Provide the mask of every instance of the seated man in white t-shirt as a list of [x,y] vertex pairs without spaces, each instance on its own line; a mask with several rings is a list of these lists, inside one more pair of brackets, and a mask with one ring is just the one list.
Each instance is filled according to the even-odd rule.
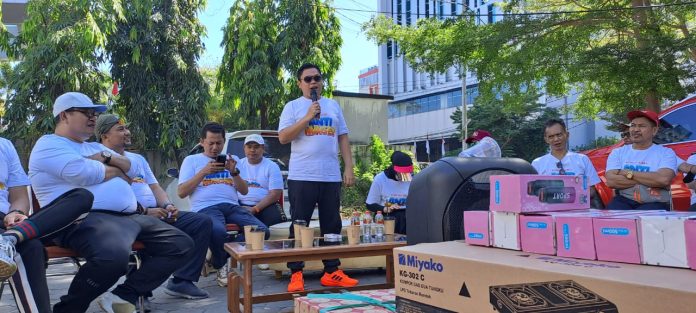
[[165,293],[171,296],[190,299],[202,299],[208,297],[208,293],[194,284],[199,278],[205,259],[211,234],[212,222],[209,217],[203,214],[192,212],[180,212],[171,202],[167,194],[158,183],[148,163],[144,157],[138,154],[124,150],[131,145],[131,135],[127,125],[118,116],[111,114],[101,114],[97,120],[95,128],[95,136],[98,142],[101,142],[100,149],[110,149],[114,153],[125,156],[131,161],[132,167],[137,167],[136,176],[132,178],[131,187],[139,204],[144,208],[145,214],[165,221],[184,232],[194,240],[194,246],[193,251],[189,256],[187,263],[175,271],[164,289]]
[[696,154],[692,154],[686,161],[681,160],[683,159],[678,158],[678,170],[683,173],[684,173],[684,177],[683,181],[689,189],[691,194],[690,202],[691,206],[689,207],[688,211],[696,211],[696,180],[693,179],[696,174]]
[[590,188],[591,203],[593,208],[603,209],[604,206],[596,191],[595,185],[601,182],[601,181],[593,165],[587,156],[583,154],[579,154],[568,150],[569,133],[564,122],[559,119],[551,119],[545,123],[544,134],[544,140],[549,146],[551,152],[532,161],[532,165],[539,175],[584,175],[588,181]]
[[265,142],[262,136],[257,134],[253,134],[246,137],[244,141],[244,152],[246,157],[241,159],[236,167],[240,170],[240,176],[246,181],[249,190],[246,195],[238,193],[240,205],[249,209],[252,214],[267,226],[271,226],[288,220],[278,202],[282,195],[284,185],[282,175],[279,167],[275,162],[263,157],[265,150]]
[[160,286],[175,270],[185,263],[193,245],[192,239],[179,230],[158,219],[138,213],[135,196],[129,184],[131,179],[125,175],[134,176],[130,161],[126,157],[114,155],[105,150],[83,158],[82,151],[88,144],[84,141],[93,135],[97,116],[106,109],[103,105],[95,105],[85,94],[69,92],[55,99],[53,113],[56,123],[54,134],[44,135],[36,142],[29,160],[29,177],[40,205],[45,206],[73,188],[83,187],[95,195],[90,213],[78,223],[72,225],[61,232],[55,241],[60,245],[74,250],[87,261],[80,267],[67,292],[53,308],[54,313],[69,312],[85,312],[93,300],[113,286],[129,269],[128,263],[133,244],[137,239],[145,245],[143,252],[149,256],[144,259],[141,266],[111,292],[104,295],[99,303],[106,311],[133,312],[138,298]]
[[659,128],[659,120],[656,113],[648,110],[630,111],[627,116],[630,121],[630,133],[632,144],[623,146],[612,151],[608,157],[605,176],[607,185],[611,188],[617,189],[618,193],[606,207],[611,210],[669,210],[671,198],[670,186],[676,172],[677,164],[676,155],[673,150],[653,143],[653,139]]
[[466,149],[459,153],[458,157],[501,157],[501,150],[496,140],[492,138],[491,134],[488,131],[479,129],[473,132],[472,136],[468,137],[466,140],[467,144],[475,143],[476,144]]
[[382,211],[388,216],[393,216],[395,220],[395,232],[401,234],[406,234],[406,218],[407,198],[413,171],[413,166],[411,157],[400,151],[395,151],[391,157],[392,165],[375,176],[370,188],[366,201],[367,209],[373,212]]
[[[234,156],[221,155],[226,162],[220,162],[216,160],[222,151],[225,141],[225,130],[223,126],[217,123],[211,122],[203,126],[200,136],[200,143],[203,148],[202,153],[187,156],[182,163],[179,178],[178,193],[179,197],[184,198],[188,196],[191,204],[191,211],[205,214],[211,217],[213,223],[210,243],[211,257],[210,265],[218,271],[218,284],[224,286],[227,282],[226,273],[228,269],[225,265],[229,255],[223,248],[228,236],[225,224],[234,223],[241,227],[248,225],[255,225],[258,229],[265,230],[267,239],[270,235],[268,228],[247,209],[239,205],[238,193],[245,195],[248,191],[247,183],[241,176]],[[240,232],[236,239],[238,241],[245,241],[244,233]]]

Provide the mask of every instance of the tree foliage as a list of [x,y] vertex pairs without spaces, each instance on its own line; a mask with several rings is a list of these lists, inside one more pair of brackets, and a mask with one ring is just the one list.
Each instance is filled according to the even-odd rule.
[[[309,62],[315,63],[321,68],[326,82],[330,82],[337,71],[341,60],[339,50],[342,43],[340,36],[340,25],[330,5],[332,1],[320,0],[297,1],[291,0],[241,0],[235,2],[230,10],[230,16],[224,29],[223,45],[225,50],[220,68],[216,90],[223,92],[223,103],[231,107],[237,123],[241,128],[275,128],[283,105],[287,100],[298,96],[299,92],[295,84],[294,72],[302,63]],[[332,86],[328,85],[326,91],[330,93]]]
[[[552,118],[559,118],[561,114],[555,109],[546,107],[537,101],[540,96],[533,94],[526,94],[520,102],[524,104],[512,108],[499,98],[494,97],[478,96],[476,105],[468,112],[468,130],[483,129],[488,130],[499,144],[504,157],[518,157],[531,162],[535,158],[546,153],[547,146],[543,139],[544,122]],[[461,111],[458,107],[450,117],[457,126],[458,136],[461,137]]]
[[107,75],[99,70],[100,63],[104,61],[104,49],[109,32],[114,30],[116,21],[123,18],[120,0],[34,0],[27,3],[27,18],[18,37],[4,43],[10,56],[20,61],[7,79],[8,88],[13,91],[8,95],[6,114],[3,123],[8,127],[7,136],[14,140],[22,140],[18,147],[21,152],[27,153],[38,137],[53,130],[52,104],[59,95],[69,91],[79,91],[89,96],[96,101],[104,99],[105,91],[102,87],[107,80]]
[[639,107],[645,107],[659,112],[662,101],[677,101],[696,89],[696,83],[693,78],[696,73],[696,6],[678,1],[654,1],[632,0],[613,1],[513,0],[504,5],[505,19],[492,24],[477,24],[478,17],[468,13],[458,18],[439,21],[434,19],[420,20],[415,27],[398,26],[386,17],[377,18],[366,26],[369,36],[381,43],[395,39],[408,60],[422,70],[441,71],[453,65],[464,64],[477,73],[481,94],[511,96],[506,103],[513,106],[522,104],[519,96],[527,92],[544,92],[553,96],[561,96],[574,89],[582,92],[574,109],[578,116],[593,118],[600,112],[615,114]]
[[205,105],[210,97],[208,85],[198,69],[197,62],[203,49],[201,37],[205,32],[205,28],[198,20],[197,13],[205,4],[204,0],[182,1],[154,0],[140,0],[124,2],[125,20],[119,23],[107,46],[112,65],[111,70],[113,79],[119,82],[121,88],[116,107],[124,113],[130,125],[136,144],[145,149],[159,149],[171,157],[176,155],[180,161],[184,154],[197,139],[199,130],[205,122]]

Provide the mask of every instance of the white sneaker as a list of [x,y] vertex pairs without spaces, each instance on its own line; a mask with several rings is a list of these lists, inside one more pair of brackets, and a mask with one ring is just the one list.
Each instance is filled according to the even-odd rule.
[[222,287],[226,287],[228,283],[228,279],[227,278],[229,270],[229,264],[225,264],[224,266],[217,270],[217,276],[216,280],[219,286]]
[[269,268],[269,264],[259,264],[257,265],[258,269],[263,270],[268,270]]
[[125,300],[110,292],[107,292],[100,297],[98,301],[99,306],[107,313],[135,313],[135,305]]
[[10,240],[8,236],[0,236],[0,282],[4,281],[10,277],[16,272],[17,268],[14,258],[16,252],[14,243]]

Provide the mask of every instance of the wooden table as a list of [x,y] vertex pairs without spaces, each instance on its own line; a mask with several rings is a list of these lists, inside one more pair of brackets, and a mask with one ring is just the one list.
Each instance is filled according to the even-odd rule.
[[[341,290],[361,290],[394,288],[394,278],[393,248],[406,245],[406,237],[401,235],[390,235],[376,241],[374,237],[368,242],[364,242],[354,245],[348,245],[345,241],[341,243],[324,243],[323,239],[315,238],[315,246],[308,248],[294,248],[294,239],[266,241],[263,250],[247,250],[244,243],[225,243],[225,250],[231,255],[230,262],[230,270],[228,276],[228,312],[241,312],[240,305],[242,303],[245,313],[252,313],[252,304],[278,301],[291,300],[298,296],[302,296],[310,292],[337,292]],[[324,288],[299,292],[288,292],[259,295],[253,295],[252,270],[254,264],[283,263],[293,261],[302,261],[373,256],[385,255],[386,261],[386,283],[378,284],[360,285],[353,287]],[[240,297],[240,285],[243,286],[244,296]],[[236,267],[239,261],[242,265],[241,271]]]

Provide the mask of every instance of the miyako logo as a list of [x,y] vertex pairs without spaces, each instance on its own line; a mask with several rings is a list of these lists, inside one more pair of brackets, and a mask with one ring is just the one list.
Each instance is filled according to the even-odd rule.
[[624,236],[630,235],[630,231],[626,228],[604,227],[606,228],[601,228],[601,234],[604,235]]
[[538,229],[545,229],[548,227],[547,223],[543,222],[527,222],[527,228]]
[[471,239],[483,239],[484,237],[485,236],[481,233],[477,233],[471,232],[473,233],[468,233],[468,237]]
[[496,179],[494,186],[495,184],[495,202],[496,204],[500,204],[500,182],[497,180]]
[[431,271],[442,272],[444,268],[442,264],[438,262],[434,262],[432,258],[426,261],[419,260],[417,256],[410,255],[406,255],[399,252],[398,257],[399,266],[400,265],[417,268],[419,272],[420,271],[427,270]]

